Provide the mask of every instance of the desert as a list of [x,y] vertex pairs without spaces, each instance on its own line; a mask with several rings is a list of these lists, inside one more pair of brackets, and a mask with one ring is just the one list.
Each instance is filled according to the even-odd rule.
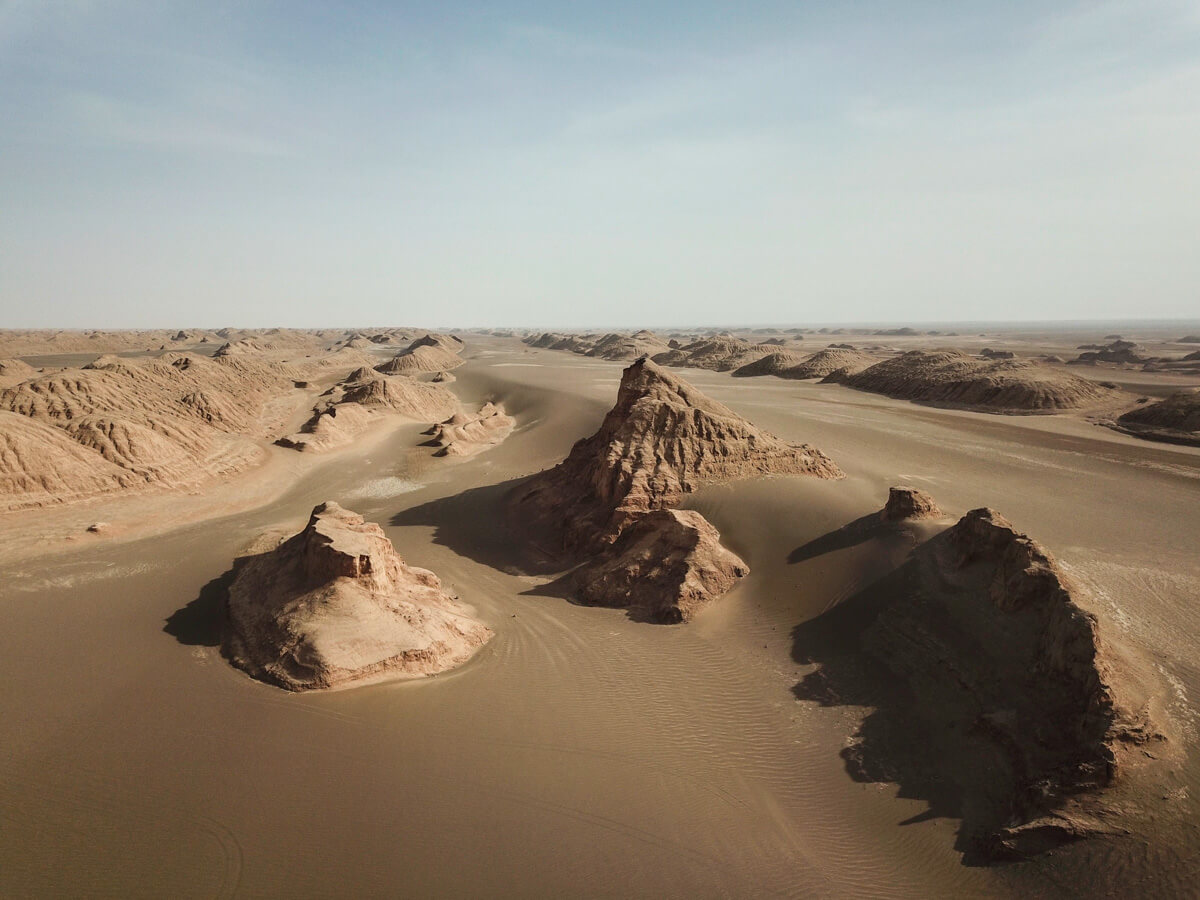
[[478,898],[1156,900],[1200,896],[1200,166],[1200,16],[1192,2],[764,4],[98,2],[10,0],[0,13],[0,898]]
[[[632,869],[610,862],[616,848],[639,865],[636,888],[671,896],[746,888],[800,896],[825,885],[846,896],[886,882],[888,894],[1071,895],[1133,882],[1161,896],[1186,890],[1200,771],[1192,760],[1189,601],[1200,584],[1193,544],[1200,450],[1140,433],[1125,415],[1190,435],[1179,374],[1149,370],[1077,385],[1077,367],[1043,361],[1088,335],[991,331],[985,337],[854,335],[876,361],[904,364],[870,389],[822,377],[746,377],[727,367],[661,365],[645,354],[613,360],[461,329],[453,383],[423,369],[395,375],[375,370],[411,347],[417,329],[395,329],[394,338],[347,350],[347,330],[292,337],[291,349],[250,333],[240,351],[216,356],[218,342],[123,358],[122,341],[35,365],[4,392],[5,720],[15,724],[5,808],[26,809],[57,836],[51,845],[7,831],[5,884],[110,889],[281,891],[361,885],[364,870],[471,893],[504,870],[518,893],[598,878],[619,886]],[[357,835],[333,866],[297,865],[290,848],[317,814]],[[401,855],[350,823],[408,796],[406,835],[428,851]],[[473,862],[430,840],[432,821],[463,822],[487,808],[488,825],[451,831]],[[65,743],[40,711],[118,725]],[[812,334],[796,357],[846,358],[843,336]],[[571,848],[571,862],[554,866],[520,833]],[[313,418],[354,425],[300,454],[292,441],[322,439]],[[931,396],[928,356],[950,361],[952,377]],[[286,790],[280,760],[306,774],[303,800]],[[51,870],[49,848],[77,853],[85,865]],[[442,788],[481,765],[488,775],[464,792]],[[1029,361],[1010,387],[1011,360],[983,356],[983,346]],[[653,350],[655,336],[628,331],[634,349]]]

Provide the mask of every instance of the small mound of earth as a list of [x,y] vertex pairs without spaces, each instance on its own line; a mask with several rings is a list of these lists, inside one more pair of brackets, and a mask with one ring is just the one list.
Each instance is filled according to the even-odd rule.
[[794,353],[784,352],[772,352],[755,361],[734,370],[732,374],[736,377],[754,377],[772,375],[779,375],[784,371],[794,367],[801,361],[802,357]]
[[615,333],[606,334],[584,352],[586,356],[611,360],[633,360],[645,355],[653,355],[667,350],[669,346],[652,332],[646,330],[642,330],[630,335]]
[[304,530],[270,551],[238,560],[228,594],[222,650],[231,663],[255,678],[292,691],[326,689],[392,678],[411,678],[435,674],[464,663],[493,633],[483,624],[469,617],[432,572],[405,564],[379,526],[331,501],[316,506]]
[[425,432],[432,435],[431,443],[440,448],[435,455],[463,457],[473,455],[500,443],[510,435],[515,425],[515,419],[505,414],[503,406],[489,402],[483,405],[477,414],[470,416],[460,412]]
[[653,356],[653,361],[660,365],[700,368],[721,372],[734,370],[756,361],[764,355],[777,351],[776,346],[750,342],[726,335],[696,340],[677,349],[670,349]]
[[439,335],[427,334],[421,338],[415,340],[404,350],[388,361],[376,367],[377,372],[392,375],[412,375],[431,372],[443,372],[462,365],[466,362],[458,355],[463,343],[456,338]]
[[1085,407],[1113,399],[1116,392],[1095,382],[1043,366],[1032,360],[981,360],[956,351],[929,351],[913,350],[845,376],[844,383],[852,387],[897,398],[965,407],[990,412],[1048,412]]
[[625,530],[613,545],[567,575],[567,585],[577,599],[586,604],[629,609],[632,618],[663,624],[687,623],[700,611],[729,590],[749,569],[739,557],[721,545],[719,532],[699,512],[661,509],[645,514]]
[[942,516],[942,512],[932,497],[927,493],[918,489],[907,487],[892,487],[889,491],[889,498],[881,514],[881,519],[886,522],[894,522],[910,519],[937,518]]
[[813,354],[794,366],[778,373],[780,377],[799,380],[819,378],[825,378],[836,372],[845,374],[860,371],[877,362],[877,358],[862,352],[852,347],[829,347]]
[[323,452],[349,443],[384,413],[393,413],[420,421],[452,415],[457,410],[457,398],[445,387],[404,378],[389,378],[362,366],[324,393],[313,408],[313,413],[298,432],[278,439],[276,444],[303,452]]
[[1113,427],[1138,437],[1170,443],[1200,446],[1200,390],[1178,391],[1161,401],[1141,406],[1121,415]]

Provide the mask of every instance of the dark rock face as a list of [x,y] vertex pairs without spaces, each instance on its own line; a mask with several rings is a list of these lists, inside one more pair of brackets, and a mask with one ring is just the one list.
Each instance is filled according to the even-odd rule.
[[797,662],[821,665],[796,688],[798,696],[827,704],[844,702],[875,708],[843,755],[853,776],[862,781],[899,781],[903,790],[930,795],[950,805],[945,814],[962,817],[959,849],[979,860],[1021,857],[1112,827],[1112,816],[1101,826],[1105,789],[1141,755],[1140,745],[1162,739],[1128,696],[1125,664],[1100,637],[1096,618],[1079,603],[1085,595],[1044,549],[990,509],[975,509],[945,531],[918,547],[907,562],[885,579],[795,630]]
[[1179,391],[1163,400],[1145,405],[1129,411],[1120,416],[1116,423],[1118,429],[1140,437],[1172,443],[1200,445],[1200,391]]

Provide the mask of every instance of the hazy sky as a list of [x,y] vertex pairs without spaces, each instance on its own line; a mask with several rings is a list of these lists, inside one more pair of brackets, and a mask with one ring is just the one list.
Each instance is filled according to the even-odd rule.
[[472,2],[72,2],[0,0],[0,327],[443,323],[557,325],[823,322],[1200,316],[1200,3],[1190,0],[1075,3],[1033,2],[654,3]]

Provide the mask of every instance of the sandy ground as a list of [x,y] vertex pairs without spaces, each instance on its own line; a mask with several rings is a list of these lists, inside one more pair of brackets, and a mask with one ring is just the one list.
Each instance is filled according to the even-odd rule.
[[[417,445],[419,426],[383,427],[352,450],[279,476],[253,472],[270,490],[175,518],[173,530],[145,537],[135,530],[0,564],[0,722],[0,893],[9,896],[552,896],[763,897],[1183,896],[1200,875],[1200,765],[1194,756],[1167,774],[1161,800],[1136,838],[1088,841],[1026,863],[986,868],[966,865],[955,846],[956,817],[921,783],[862,783],[848,776],[839,753],[869,710],[799,702],[792,691],[809,669],[792,661],[792,629],[887,572],[906,549],[869,542],[790,562],[795,550],[882,505],[889,485],[904,482],[929,490],[949,513],[989,504],[1040,540],[1097,593],[1106,630],[1154,658],[1172,695],[1171,713],[1191,747],[1200,677],[1192,603],[1200,593],[1200,450],[1142,442],[1072,418],[992,416],[927,408],[834,386],[684,371],[684,377],[763,428],[821,447],[849,473],[843,482],[783,477],[706,489],[688,502],[709,517],[753,571],[732,594],[689,626],[668,628],[631,622],[621,611],[586,608],[531,593],[538,581],[504,571],[510,539],[491,514],[507,482],[556,462],[598,423],[612,401],[622,365],[527,348],[512,340],[475,339],[453,387],[465,403],[500,400],[519,425],[507,442],[467,461],[435,459]],[[220,660],[214,626],[215,584],[239,550],[265,528],[301,524],[314,503],[331,498],[382,524],[408,563],[433,569],[497,634],[464,668],[423,682],[383,684],[324,695],[291,695],[253,682]],[[65,510],[26,516],[29,530]],[[98,506],[84,518],[109,518]]]

